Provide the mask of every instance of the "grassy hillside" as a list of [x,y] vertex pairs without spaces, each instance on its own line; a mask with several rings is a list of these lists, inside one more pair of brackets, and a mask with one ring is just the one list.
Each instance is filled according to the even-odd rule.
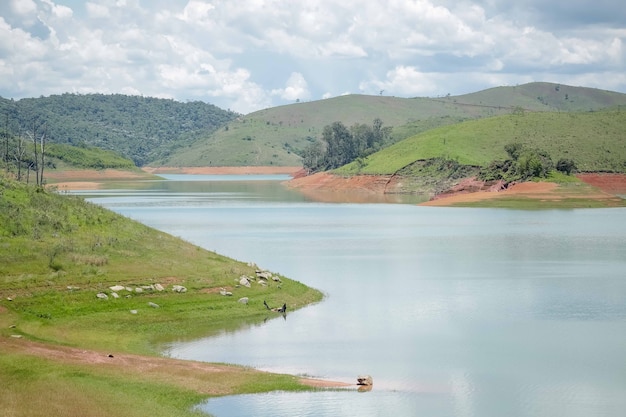
[[[11,323],[17,326],[17,332],[30,338],[75,346],[137,352],[152,352],[154,341],[202,334],[225,327],[236,327],[249,320],[262,320],[268,314],[262,303],[264,299],[275,306],[285,302],[292,308],[320,299],[321,293],[284,278],[280,289],[272,282],[266,287],[254,283],[252,288],[235,288],[241,275],[255,276],[254,267],[227,258],[172,237],[75,197],[59,195],[0,177],[0,307],[9,310]],[[166,287],[166,291],[147,290],[141,293],[135,292],[135,288],[159,283]],[[120,285],[134,289],[119,291],[121,298],[113,298],[109,286]],[[171,289],[174,284],[183,285],[189,290],[183,294],[174,293]],[[0,314],[2,333],[8,330],[7,314]],[[233,297],[225,297],[218,294],[221,286],[233,292]],[[247,306],[236,301],[245,296],[251,300]],[[102,301],[95,296],[102,291],[110,298]],[[149,301],[161,305],[159,309],[148,307]],[[129,310],[139,310],[137,315],[130,314]]]
[[392,174],[415,161],[440,157],[456,160],[461,164],[467,165],[484,166],[494,160],[507,158],[504,146],[511,143],[519,143],[547,151],[555,162],[561,158],[573,159],[580,171],[599,171],[626,172],[626,109],[615,108],[611,110],[580,113],[546,112],[513,114],[466,122],[431,130],[402,141],[366,158],[362,164],[351,163],[335,171],[342,174]]
[[471,94],[438,98],[403,98],[379,96],[350,95],[323,100],[277,107],[255,112],[232,121],[224,128],[165,159],[156,162],[163,165],[184,166],[275,165],[300,165],[300,153],[313,139],[321,137],[323,127],[338,120],[348,127],[356,123],[369,124],[376,118],[380,118],[386,126],[393,126],[392,135],[394,142],[434,128],[449,125],[468,120],[508,114],[520,109],[531,111],[584,111],[601,109],[613,105],[626,105],[626,95],[602,90],[566,86],[547,83],[532,83],[515,87],[499,87]]

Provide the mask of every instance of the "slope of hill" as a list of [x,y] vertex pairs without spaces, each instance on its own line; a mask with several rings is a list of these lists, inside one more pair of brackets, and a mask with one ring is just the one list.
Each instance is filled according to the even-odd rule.
[[416,161],[434,158],[443,158],[455,160],[463,165],[484,166],[497,159],[504,160],[507,156],[503,146],[513,143],[519,143],[547,151],[555,162],[561,158],[573,159],[580,170],[587,172],[626,172],[626,109],[615,108],[611,110],[579,113],[543,112],[514,114],[470,121],[431,130],[404,140],[367,157],[360,164],[352,163],[334,171],[340,174],[373,174],[384,175],[393,174]]
[[235,113],[201,102],[182,103],[171,100],[134,96],[93,94],[84,95],[64,94],[46,97],[22,99],[15,101],[0,98],[0,111],[3,128],[15,134],[29,130],[34,122],[41,124],[40,130],[44,130],[44,123],[49,142],[76,145],[86,145],[114,151],[134,161],[136,165],[141,166],[155,159],[164,157],[199,138],[210,134],[216,129],[236,117]]
[[582,111],[597,110],[613,105],[626,105],[626,94],[587,88],[575,87],[546,83],[532,83],[514,87],[500,87],[466,95],[437,98],[403,98],[380,96],[348,95],[334,98],[271,108],[249,114],[232,121],[225,127],[166,158],[155,161],[159,165],[184,166],[299,165],[301,152],[313,141],[320,138],[324,126],[340,120],[346,127],[356,123],[369,124],[376,118],[380,118],[386,126],[393,126],[392,135],[394,142],[436,127],[451,125],[466,120],[509,114],[523,109],[527,111]]

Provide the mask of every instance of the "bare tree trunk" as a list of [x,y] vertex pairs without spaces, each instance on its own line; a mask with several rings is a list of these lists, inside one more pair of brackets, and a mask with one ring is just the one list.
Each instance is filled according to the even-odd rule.
[[45,125],[44,128],[43,132],[40,138],[40,155],[41,159],[40,168],[40,176],[39,174],[40,183],[39,185],[43,186],[44,184],[44,178],[45,156],[46,135],[47,131],[47,125]]
[[37,133],[38,127],[35,120],[33,118],[32,125],[32,133],[31,138],[33,143],[34,155],[34,169],[36,173],[36,185],[40,185],[39,171],[38,160],[38,154]]
[[21,169],[23,162],[23,158],[26,148],[24,144],[24,138],[21,134],[18,138],[18,141],[17,148],[13,155],[17,165],[17,180],[20,181],[21,179]]

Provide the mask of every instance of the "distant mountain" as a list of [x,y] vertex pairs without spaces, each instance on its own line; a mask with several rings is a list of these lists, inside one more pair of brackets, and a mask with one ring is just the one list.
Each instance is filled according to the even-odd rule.
[[92,94],[83,95],[71,94],[63,94],[46,97],[11,100],[0,98],[0,124],[15,134],[22,131],[34,121],[45,122],[49,142],[54,143],[93,147],[114,151],[127,158],[132,159],[138,167],[156,159],[163,158],[202,137],[206,137],[239,115],[202,102],[193,102],[183,103],[172,100],[135,96]]
[[626,105],[626,94],[588,88],[546,83],[532,83],[513,87],[499,87],[464,95],[429,98],[402,98],[382,96],[350,95],[271,108],[244,115],[240,115],[202,102],[183,103],[170,100],[135,96],[91,94],[84,95],[66,94],[17,100],[0,99],[0,127],[16,134],[34,120],[45,121],[50,142],[111,150],[131,160],[138,166],[300,166],[302,151],[311,143],[320,138],[324,127],[338,121],[349,127],[357,123],[371,125],[374,119],[380,118],[385,126],[393,127],[391,144],[437,127],[453,125],[465,121],[515,113],[521,110],[528,112],[585,112]]
[[226,126],[167,157],[156,161],[160,165],[188,166],[301,165],[301,153],[311,142],[320,137],[324,126],[339,120],[348,127],[356,123],[369,124],[376,118],[380,118],[386,126],[393,126],[392,137],[395,142],[437,127],[451,125],[468,120],[508,114],[521,110],[533,112],[592,111],[618,105],[626,105],[626,94],[588,88],[546,83],[531,83],[513,87],[498,87],[466,95],[431,98],[402,98],[382,96],[350,95],[328,99],[276,107],[254,112],[231,121]]

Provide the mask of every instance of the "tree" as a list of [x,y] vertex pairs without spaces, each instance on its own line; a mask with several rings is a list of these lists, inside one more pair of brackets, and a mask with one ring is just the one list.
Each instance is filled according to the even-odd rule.
[[571,173],[576,171],[577,169],[576,165],[574,161],[570,159],[560,158],[556,165],[556,169],[560,172],[567,173],[565,174],[570,175]]

